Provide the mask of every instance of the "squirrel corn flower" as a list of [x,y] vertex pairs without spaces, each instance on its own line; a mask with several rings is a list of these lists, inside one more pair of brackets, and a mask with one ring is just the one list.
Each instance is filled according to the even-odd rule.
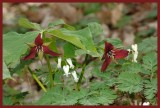
[[61,68],[61,64],[62,58],[60,57],[58,57],[58,61],[57,68]]
[[43,41],[41,37],[41,32],[36,38],[34,42],[35,43],[29,43],[27,44],[31,47],[30,52],[28,55],[23,58],[22,59],[22,60],[26,60],[34,58],[36,55],[37,53],[39,58],[41,60],[43,57],[44,52],[46,54],[50,54],[52,56],[57,56],[61,55],[57,53],[50,50],[47,44],[48,43],[43,43]]
[[145,102],[144,101],[143,106],[149,106],[151,104],[149,102]]
[[66,59],[66,60],[70,66],[71,69],[75,68],[74,67],[74,66],[71,59],[70,58]]
[[75,82],[78,82],[79,78],[78,79],[76,71],[74,71],[71,73],[73,77]]
[[102,65],[101,70],[101,72],[105,71],[108,66],[110,63],[112,59],[121,59],[126,57],[127,56],[128,56],[129,51],[121,49],[118,49],[114,48],[114,47],[111,43],[105,42],[105,45],[104,54],[102,58],[102,59],[106,59],[105,60]]
[[137,44],[135,44],[131,46],[133,51],[133,60],[131,61],[136,62],[137,62],[138,53],[138,49]]
[[69,65],[65,65],[64,67],[63,65],[63,69],[65,74],[64,74],[67,78],[69,74],[72,74],[70,73],[69,72]]

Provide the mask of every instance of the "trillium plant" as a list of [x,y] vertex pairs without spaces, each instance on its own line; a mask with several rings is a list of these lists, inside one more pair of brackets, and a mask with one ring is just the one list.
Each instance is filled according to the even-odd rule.
[[[16,80],[14,76],[15,74],[21,77],[22,74],[29,73],[32,77],[40,89],[42,95],[36,100],[32,100],[32,103],[27,103],[23,102],[20,104],[48,105],[52,104],[53,105],[111,105],[118,101],[119,97],[127,96],[122,100],[123,105],[157,105],[157,81],[156,76],[157,66],[156,49],[152,48],[143,52],[142,46],[147,45],[146,41],[140,43],[136,43],[132,45],[124,45],[120,39],[113,39],[103,36],[103,30],[101,25],[95,22],[88,23],[88,24],[80,29],[78,29],[65,23],[63,20],[59,20],[49,23],[47,28],[43,28],[38,24],[32,22],[22,17],[19,21],[20,25],[28,29],[28,32],[24,34],[19,34],[15,32],[4,34],[3,66],[3,80],[7,82],[9,80],[13,81]],[[24,96],[31,95],[27,90],[25,95],[21,90],[19,94]],[[105,37],[98,40],[96,39],[99,35]],[[9,99],[8,95],[4,94],[4,99]],[[16,101],[11,103],[16,105]],[[17,39],[14,42],[13,39]]]

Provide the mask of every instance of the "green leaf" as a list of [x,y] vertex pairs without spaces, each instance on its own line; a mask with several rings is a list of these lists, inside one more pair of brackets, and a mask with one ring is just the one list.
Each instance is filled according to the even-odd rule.
[[42,30],[42,29],[39,24],[31,22],[27,19],[25,18],[20,18],[18,22],[20,26],[31,29]]
[[143,81],[140,75],[139,75],[135,73],[123,72],[118,76],[118,84],[119,82],[118,87],[119,90],[131,93],[141,92],[139,91],[143,90]]
[[71,45],[73,44],[67,43],[64,45],[64,56],[67,58],[71,58],[75,57],[75,46]]
[[153,52],[146,54],[143,58],[143,66],[145,69],[152,70],[157,64],[157,53]]
[[52,22],[48,24],[48,27],[53,27],[64,24],[66,23],[61,19],[59,20],[57,20]]
[[28,47],[25,43],[30,43],[34,42],[34,40],[38,34],[40,32],[28,32],[25,34],[19,34],[15,32],[9,32],[11,33],[4,34],[3,39],[3,54],[4,60],[6,64],[7,65],[11,63],[13,63],[15,64],[19,63],[22,53],[23,54],[27,51]]
[[126,72],[135,73],[143,72],[144,70],[141,65],[142,64],[132,62],[131,63],[127,63],[123,65],[122,66],[122,71]]
[[96,22],[92,22],[87,24],[93,36],[97,36],[101,34],[103,31],[103,29],[101,25]]
[[147,53],[153,51],[157,51],[157,37],[149,37],[151,38],[147,38],[143,40],[139,45],[138,43],[138,51],[142,53]]
[[[101,90],[98,92],[97,93],[94,89],[94,92],[92,91],[88,93],[88,95],[88,96],[85,97],[79,100],[79,103],[85,105],[107,105],[112,104],[117,97],[115,93],[116,92],[114,92],[111,90],[107,88],[102,90]],[[91,94],[90,96],[89,94]]]
[[4,61],[3,62],[3,79],[11,78],[10,72],[7,67]]
[[155,98],[157,91],[158,93],[157,83],[157,79],[155,78],[153,79],[149,80],[151,81],[147,80],[145,82],[145,89],[144,94],[146,97],[146,98],[150,100],[151,99]]
[[87,53],[92,53],[98,57],[99,56],[100,56],[97,51],[95,47],[93,42],[92,35],[88,27],[86,28],[85,28],[81,30],[75,31],[71,31],[66,29],[54,30],[49,31],[48,33],[56,37],[64,40],[71,43],[76,46],[82,49],[87,51]]
[[56,105],[73,105],[77,103],[78,101],[78,99],[80,99],[84,97],[87,93],[86,90],[77,91],[73,91],[75,90],[69,92],[67,89],[63,89],[62,91],[62,89],[58,87],[54,87],[53,89],[49,90],[44,94],[43,95],[36,103],[36,104],[41,105],[51,105],[49,104]]

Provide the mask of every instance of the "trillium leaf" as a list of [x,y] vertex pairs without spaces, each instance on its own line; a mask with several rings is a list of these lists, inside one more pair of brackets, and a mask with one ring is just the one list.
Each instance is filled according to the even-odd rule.
[[34,42],[34,40],[38,34],[40,32],[28,32],[25,34],[19,34],[15,32],[9,32],[11,33],[4,34],[3,37],[3,57],[6,64],[7,65],[12,63],[15,64],[19,63],[21,56],[21,55],[25,53],[29,47],[24,43],[30,43]]
[[31,29],[40,30],[42,30],[41,26],[39,24],[31,22],[27,19],[25,18],[20,18],[18,22],[20,26]]
[[54,26],[65,24],[65,22],[61,19],[59,20],[57,20],[52,22],[48,24],[48,27],[56,27]]
[[64,46],[64,56],[67,58],[71,58],[75,57],[75,46],[69,43],[66,43]]
[[65,29],[55,30],[48,31],[48,33],[56,37],[64,40],[71,43],[77,47],[82,49],[86,51],[88,52],[86,53],[94,53],[94,56],[95,54],[98,58],[100,56],[97,51],[95,47],[93,42],[92,35],[88,27],[81,30],[75,31],[73,31]]
[[141,76],[135,73],[122,72],[118,77],[118,88],[119,90],[131,93],[141,92],[139,91],[143,90],[143,81],[141,77]]
[[97,36],[101,34],[103,31],[103,29],[101,25],[95,22],[92,22],[87,24],[93,36]]

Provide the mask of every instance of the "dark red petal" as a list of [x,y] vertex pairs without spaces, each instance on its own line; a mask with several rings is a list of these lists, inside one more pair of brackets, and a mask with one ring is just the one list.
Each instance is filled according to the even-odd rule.
[[103,63],[101,68],[101,72],[104,72],[110,63],[111,62],[111,58],[108,58],[108,55],[107,57]]
[[35,44],[38,46],[41,46],[43,43],[43,41],[41,37],[41,36],[40,32],[39,34],[36,38],[35,40]]
[[23,58],[22,59],[22,60],[26,60],[34,58],[36,54],[36,47],[32,47],[34,48],[31,48],[30,53],[26,56]]
[[128,56],[129,51],[125,50],[120,50],[116,49],[114,50],[113,50],[115,55],[114,56],[115,59],[119,59],[124,58]]
[[47,46],[42,46],[43,48],[44,53],[49,54],[53,56],[60,56],[62,54],[59,54],[50,50]]
[[104,49],[105,53],[110,51],[114,48],[112,44],[107,42],[105,42],[105,51]]

